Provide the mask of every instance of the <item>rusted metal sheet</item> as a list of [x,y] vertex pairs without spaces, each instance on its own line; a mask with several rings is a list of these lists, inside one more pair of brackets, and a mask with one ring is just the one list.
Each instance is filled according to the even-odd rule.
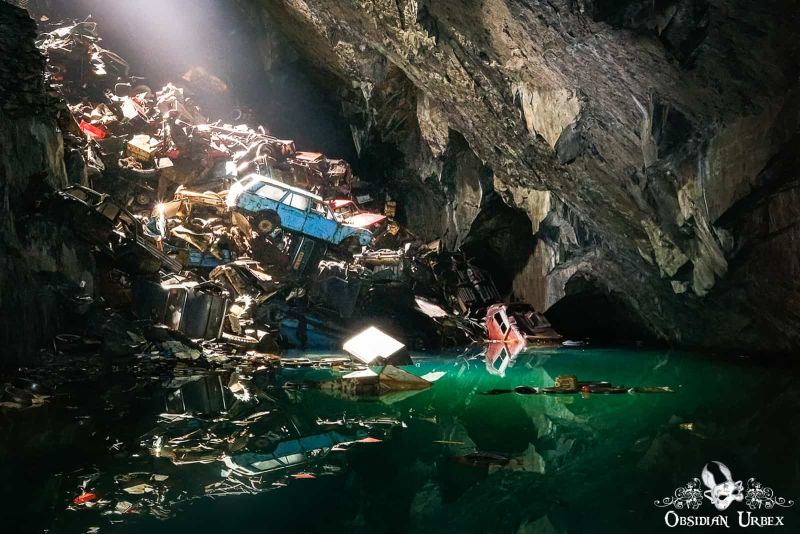
[[486,318],[486,329],[490,343],[521,344],[523,347],[530,343],[545,344],[558,344],[563,339],[552,327],[546,319],[529,305],[521,303],[507,305],[503,304],[494,304],[487,309]]

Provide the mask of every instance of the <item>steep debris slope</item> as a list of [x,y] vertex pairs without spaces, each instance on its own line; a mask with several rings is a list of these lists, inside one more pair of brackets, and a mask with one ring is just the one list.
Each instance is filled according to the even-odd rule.
[[76,295],[91,291],[94,266],[88,248],[68,231],[58,225],[30,215],[32,204],[47,190],[64,187],[67,181],[62,135],[58,128],[59,105],[58,99],[47,93],[43,77],[44,59],[35,46],[36,30],[35,24],[25,11],[4,2],[0,2],[0,101],[0,179],[3,207],[0,217],[0,318],[0,345],[5,349],[0,365],[13,364],[21,355],[30,356],[46,337],[58,331],[66,310],[75,311]]
[[[679,0],[614,2],[585,0],[516,1],[508,0],[253,0],[249,8],[259,11],[267,33],[281,31],[304,57],[316,64],[322,81],[339,91],[360,155],[396,187],[399,216],[420,234],[444,232],[451,247],[474,241],[489,243],[495,264],[511,261],[510,292],[562,318],[578,317],[588,303],[606,302],[641,322],[641,327],[661,338],[689,345],[736,349],[789,350],[800,346],[800,241],[797,166],[798,149],[797,46],[793,34],[799,19],[792,2]],[[499,200],[525,214],[530,225],[513,224],[497,237],[504,208]]]
[[[465,345],[485,338],[483,322],[490,304],[502,307],[491,316],[520,350],[529,342],[553,344],[561,339],[543,318],[528,307],[504,310],[492,280],[460,254],[442,249],[439,241],[425,242],[395,222],[393,200],[382,201],[384,192],[362,184],[345,160],[297,149],[294,141],[272,136],[265,125],[230,124],[210,117],[197,105],[197,95],[210,84],[225,92],[225,83],[209,74],[205,84],[177,85],[171,82],[154,91],[132,72],[129,62],[105,46],[95,21],[48,23],[42,15],[37,47],[47,57],[45,81],[41,78],[42,58],[35,50],[22,50],[20,63],[10,79],[32,80],[30,92],[24,90],[8,101],[8,110],[18,111],[20,101],[42,117],[30,127],[43,138],[37,143],[13,130],[9,136],[9,190],[15,189],[8,234],[12,270],[2,302],[8,309],[4,316],[22,321],[25,338],[13,339],[14,319],[7,322],[6,340],[31,355],[36,341],[54,348],[40,351],[40,362],[53,363],[53,355],[99,353],[118,358],[196,360],[215,366],[245,360],[276,363],[276,352],[284,348],[336,350],[354,333],[376,325],[386,329],[393,345],[425,350]],[[31,21],[12,11],[21,28],[32,26]],[[59,290],[74,302],[54,302]],[[368,337],[365,345],[381,346],[381,340]],[[79,261],[75,236],[84,243]],[[26,164],[39,172],[28,176]],[[289,358],[286,365],[299,365],[297,359]],[[56,320],[69,314],[70,324]],[[399,353],[397,346],[383,357]],[[19,397],[31,405],[34,397]]]

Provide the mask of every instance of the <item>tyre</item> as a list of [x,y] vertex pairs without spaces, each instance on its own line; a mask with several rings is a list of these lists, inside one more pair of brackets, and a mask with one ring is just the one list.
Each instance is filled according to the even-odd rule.
[[251,224],[254,231],[261,236],[270,235],[274,230],[280,226],[280,217],[273,211],[266,211],[268,212],[260,213],[252,218]]
[[134,199],[137,205],[144,207],[149,206],[153,201],[152,195],[147,192],[140,192],[135,195]]

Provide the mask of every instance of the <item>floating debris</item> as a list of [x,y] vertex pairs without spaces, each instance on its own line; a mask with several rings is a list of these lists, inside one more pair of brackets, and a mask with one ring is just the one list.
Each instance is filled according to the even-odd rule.
[[554,387],[536,387],[524,385],[518,386],[512,389],[494,389],[478,393],[482,395],[499,395],[513,393],[525,395],[570,394],[581,394],[585,395],[592,394],[653,393],[674,393],[673,389],[667,386],[645,387],[638,387],[615,386],[605,381],[579,381],[575,375],[561,375],[556,377]]
[[77,505],[81,505],[95,500],[98,498],[96,494],[91,492],[88,492],[80,494],[73,499],[73,503]]

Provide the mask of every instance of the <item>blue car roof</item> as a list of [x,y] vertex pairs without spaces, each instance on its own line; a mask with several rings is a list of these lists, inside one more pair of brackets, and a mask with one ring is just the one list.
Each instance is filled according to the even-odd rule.
[[292,186],[280,181],[261,175],[253,173],[246,176],[238,182],[243,182],[255,178],[262,182],[267,183],[294,193],[310,198],[319,202],[323,202],[322,197],[308,191]]

